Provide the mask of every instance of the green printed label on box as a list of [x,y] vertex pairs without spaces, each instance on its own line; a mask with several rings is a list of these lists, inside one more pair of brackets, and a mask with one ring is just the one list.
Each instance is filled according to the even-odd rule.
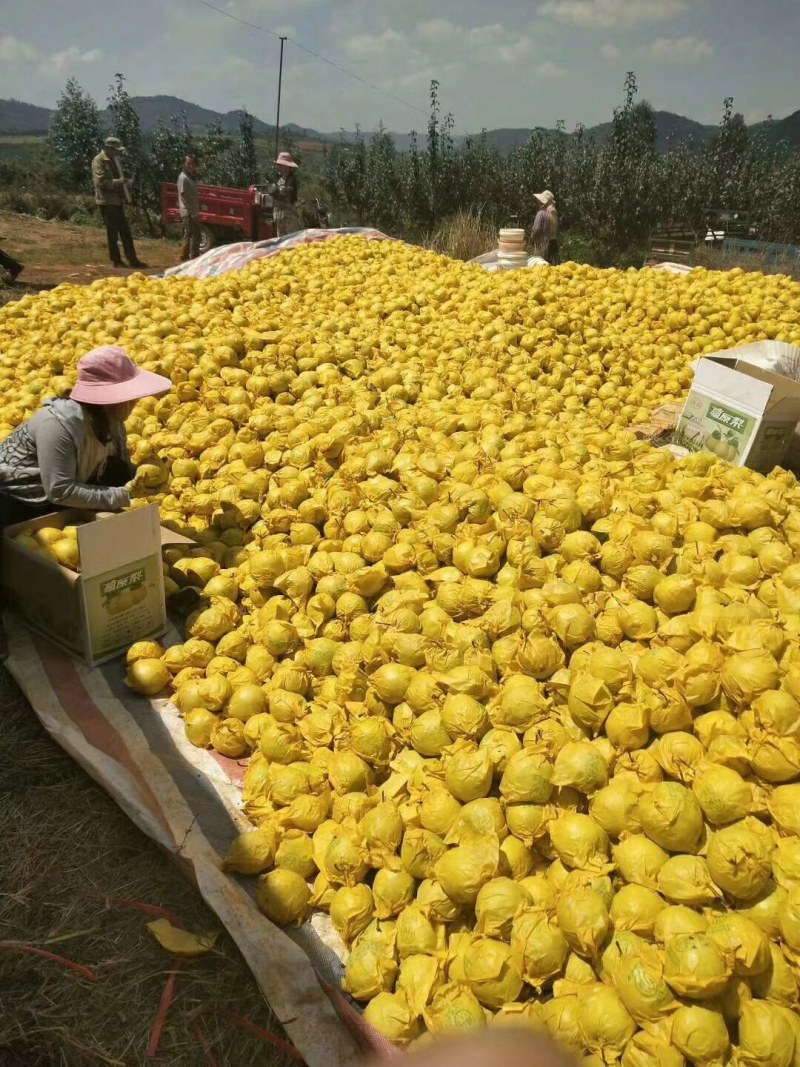
[[738,412],[723,407],[713,402],[709,407],[707,415],[709,419],[730,430],[738,434],[746,434],[752,427],[754,420]]
[[691,451],[709,451],[731,463],[740,462],[746,453],[750,440],[759,420],[738,410],[721,404],[693,391],[688,398],[676,430],[675,443]]
[[160,554],[155,554],[112,570],[83,580],[85,609],[89,646],[93,658],[97,659],[122,649],[134,641],[158,634],[163,630],[164,618]]

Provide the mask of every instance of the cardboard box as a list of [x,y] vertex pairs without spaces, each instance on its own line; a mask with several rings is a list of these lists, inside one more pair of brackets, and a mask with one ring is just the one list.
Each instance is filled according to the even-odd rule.
[[[122,654],[132,642],[162,636],[167,625],[161,550],[165,544],[193,544],[191,540],[160,526],[158,506],[152,505],[109,516],[82,510],[67,510],[6,528],[3,541],[3,600],[34,629],[93,666]],[[82,573],[69,570],[14,541],[15,535],[25,528],[63,527],[77,524]]]
[[694,381],[677,425],[674,443],[692,452],[711,451],[736,466],[745,466],[766,474],[783,460],[792,442],[794,432],[800,418],[800,382],[784,375],[774,368],[791,369],[800,363],[800,349],[776,342],[762,342],[701,358],[695,365]]

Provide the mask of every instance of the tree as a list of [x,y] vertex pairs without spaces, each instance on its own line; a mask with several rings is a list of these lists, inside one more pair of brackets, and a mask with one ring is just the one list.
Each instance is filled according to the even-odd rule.
[[150,158],[145,149],[145,143],[138,114],[125,87],[125,76],[118,72],[109,90],[107,104],[112,134],[120,139],[125,148],[123,163],[124,174],[127,179],[132,203],[140,206],[146,202],[151,184],[149,177]]
[[231,187],[236,184],[237,176],[238,155],[233,137],[225,132],[218,121],[207,126],[206,133],[198,147],[204,183]]
[[244,108],[239,114],[239,126],[238,165],[237,184],[244,186],[249,186],[257,182],[257,160],[252,116]]
[[91,190],[91,161],[102,145],[103,133],[99,110],[91,96],[82,89],[75,78],[70,78],[61,93],[48,133],[48,141],[58,161],[61,178],[69,188],[79,191]]
[[178,116],[172,116],[168,126],[159,120],[151,139],[150,150],[151,164],[148,170],[150,181],[149,202],[155,206],[160,203],[160,187],[162,182],[175,182],[182,167],[185,157],[194,151],[192,136],[188,126],[186,112],[182,111]]

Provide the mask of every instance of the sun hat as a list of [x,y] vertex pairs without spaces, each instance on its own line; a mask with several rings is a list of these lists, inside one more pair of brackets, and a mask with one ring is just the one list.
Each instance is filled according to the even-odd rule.
[[292,158],[289,152],[280,152],[275,162],[278,165],[297,169],[298,165]]
[[139,368],[127,355],[123,348],[109,345],[96,348],[80,359],[78,363],[78,380],[70,395],[70,399],[90,405],[112,405],[133,401],[167,392],[172,386],[170,379]]
[[119,138],[114,136],[108,136],[104,142],[104,147],[111,148],[123,153],[126,151],[124,146]]
[[555,202],[554,194],[549,190],[544,190],[543,192],[534,194],[534,196],[542,205],[547,206]]

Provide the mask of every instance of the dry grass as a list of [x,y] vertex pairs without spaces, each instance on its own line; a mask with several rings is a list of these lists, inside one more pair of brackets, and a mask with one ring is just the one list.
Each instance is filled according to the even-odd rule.
[[[146,1047],[172,961],[144,928],[148,918],[136,910],[105,907],[106,898],[131,898],[171,909],[193,931],[219,930],[219,923],[169,860],[131,824],[119,808],[47,737],[28,704],[21,698],[0,708],[0,939],[38,946],[91,968],[98,977],[93,983],[51,961],[0,948],[0,1066],[5,1067],[74,1067],[99,1064],[134,1067],[148,1063],[182,1067],[200,1067],[207,1062],[190,1026],[207,1003],[240,1013],[256,1024],[285,1038],[240,954],[224,932],[210,957],[185,961],[177,977],[174,1001],[166,1019],[157,1058],[146,1060]],[[218,1067],[288,1066],[292,1059],[225,1019],[203,1012],[202,1019]]]
[[724,248],[714,249],[699,245],[690,258],[690,262],[694,265],[704,267],[710,270],[726,271],[738,268],[751,272],[761,272],[765,274],[784,274],[800,281],[800,256],[729,250]]
[[480,213],[462,211],[440,223],[426,241],[426,246],[437,252],[445,254],[455,259],[470,260],[497,247],[497,227],[482,217]]

